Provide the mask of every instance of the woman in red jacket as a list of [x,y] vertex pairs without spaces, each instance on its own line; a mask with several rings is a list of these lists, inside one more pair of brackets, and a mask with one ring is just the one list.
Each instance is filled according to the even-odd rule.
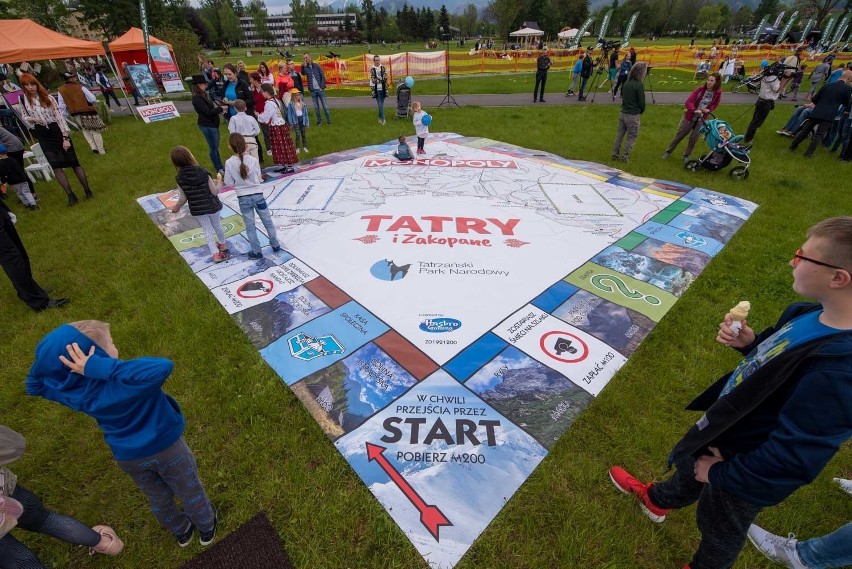
[[663,159],[667,158],[675,149],[682,139],[690,135],[683,157],[684,164],[690,160],[690,155],[699,137],[700,129],[708,115],[714,111],[720,103],[722,90],[720,73],[716,72],[709,75],[704,84],[692,92],[685,103],[685,111],[680,123],[676,134],[663,155]]

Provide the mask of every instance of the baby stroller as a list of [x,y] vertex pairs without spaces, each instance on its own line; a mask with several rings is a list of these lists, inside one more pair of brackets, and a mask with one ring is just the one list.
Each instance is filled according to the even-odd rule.
[[396,90],[397,103],[396,108],[396,118],[409,118],[411,115],[411,102],[412,98],[411,93],[411,88],[407,86],[405,82],[403,81],[397,85]]
[[702,125],[701,131],[705,136],[705,142],[710,150],[708,154],[703,155],[697,160],[689,160],[685,165],[685,169],[696,173],[700,168],[716,171],[726,168],[734,159],[741,164],[729,170],[729,176],[737,180],[745,180],[749,177],[750,156],[749,158],[750,146],[739,143],[744,139],[743,135],[735,135],[732,127],[726,122],[714,116]]
[[763,72],[742,78],[731,86],[731,93],[739,93],[746,89],[748,93],[757,94],[759,91],[761,81],[763,77]]

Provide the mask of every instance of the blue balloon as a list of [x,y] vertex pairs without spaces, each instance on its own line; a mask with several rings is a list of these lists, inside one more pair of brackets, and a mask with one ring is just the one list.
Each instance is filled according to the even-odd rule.
[[427,126],[431,124],[432,120],[432,119],[431,115],[427,114],[426,114],[422,117],[421,121],[423,125]]
[[767,67],[770,65],[769,61],[764,59],[764,60],[761,61],[760,66],[763,68]]
[[405,78],[405,83],[408,88],[412,88],[414,84],[414,80],[413,77],[409,76]]

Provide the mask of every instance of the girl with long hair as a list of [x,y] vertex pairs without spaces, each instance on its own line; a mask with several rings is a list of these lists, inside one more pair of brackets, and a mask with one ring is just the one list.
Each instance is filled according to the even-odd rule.
[[271,73],[267,64],[265,61],[259,61],[257,72],[260,74],[262,83],[274,84],[274,78],[272,73]]
[[56,99],[52,97],[35,77],[28,73],[23,73],[19,79],[24,92],[21,98],[22,117],[27,126],[32,130],[60,185],[67,196],[69,206],[77,205],[78,199],[70,187],[64,168],[72,168],[83,188],[87,199],[93,197],[85,171],[79,162],[70,137],[70,132]]
[[[259,72],[253,72],[249,74],[250,80],[250,89],[254,102],[254,112],[253,116],[257,119],[264,109],[266,100],[261,89],[262,81]],[[268,125],[259,121],[261,131],[266,149],[265,154],[258,138],[259,161],[262,165],[264,162],[264,154],[271,155],[271,140]]]
[[285,166],[285,172],[293,172],[292,166],[298,162],[298,158],[295,149],[286,121],[282,112],[282,103],[275,98],[273,86],[265,83],[260,86],[266,100],[263,112],[257,117],[260,124],[267,124],[270,132],[272,154],[274,163]]
[[707,116],[715,110],[721,101],[722,86],[720,73],[716,72],[709,75],[704,84],[695,89],[689,96],[685,104],[685,110],[675,135],[663,155],[664,159],[668,157],[688,134],[690,136],[683,157],[684,164],[690,160],[690,156],[699,137],[701,128]]
[[204,233],[214,263],[218,263],[227,259],[229,255],[229,250],[220,218],[220,213],[223,207],[217,195],[222,187],[222,176],[217,176],[216,181],[211,177],[207,170],[199,165],[189,149],[179,145],[172,149],[170,155],[171,160],[177,171],[176,179],[179,189],[179,199],[177,204],[171,208],[172,213],[178,213],[185,203],[189,204],[190,213],[198,222]]
[[228,139],[229,146],[234,155],[226,161],[224,183],[228,186],[233,186],[238,199],[239,207],[246,229],[246,233],[251,246],[250,259],[259,259],[263,258],[258,238],[254,212],[257,212],[265,229],[273,252],[279,252],[281,248],[271,216],[262,189],[263,180],[258,160],[247,153],[247,146],[243,135],[233,132]]

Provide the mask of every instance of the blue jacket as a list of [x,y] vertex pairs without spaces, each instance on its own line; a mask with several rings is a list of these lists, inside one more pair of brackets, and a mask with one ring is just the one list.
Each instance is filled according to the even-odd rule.
[[[184,419],[177,403],[162,391],[162,385],[173,370],[172,362],[168,359],[145,357],[127,361],[112,358],[99,346],[72,326],[65,324],[50,332],[36,347],[35,360],[26,379],[26,391],[28,395],[40,396],[86,414],[96,420],[117,460],[133,460],[147,457],[166,449],[180,438],[184,430]],[[58,360],[60,355],[67,355],[66,345],[77,342],[85,354],[94,344],[96,352],[86,363],[84,376],[71,371]]]
[[622,76],[627,77],[633,64],[629,59],[624,59],[626,60],[622,61],[619,67],[619,75]]
[[579,74],[582,70],[583,65],[583,61],[579,58],[575,63],[572,69],[572,74]]
[[304,85],[309,91],[313,91],[311,78],[315,75],[320,90],[324,90],[326,86],[325,76],[321,66],[315,62],[312,62],[310,66],[302,65],[302,73],[306,78]]
[[[707,446],[718,447],[726,459],[710,467],[708,482],[747,502],[761,506],[777,505],[797,489],[813,481],[852,433],[852,332],[846,331],[801,345],[771,359],[727,395],[718,397],[730,374],[725,375],[693,402],[687,409],[707,411],[673,450],[670,461],[688,454],[708,454]],[[787,308],[776,325],[760,333],[753,344],[740,350],[747,354],[786,323],[796,317],[822,307],[811,303],[796,303]]]
[[[297,125],[297,119],[296,110],[292,99],[287,108],[287,123],[290,125]],[[302,111],[302,115],[301,119],[304,126],[309,126],[309,110],[303,99],[302,103],[303,105]]]

